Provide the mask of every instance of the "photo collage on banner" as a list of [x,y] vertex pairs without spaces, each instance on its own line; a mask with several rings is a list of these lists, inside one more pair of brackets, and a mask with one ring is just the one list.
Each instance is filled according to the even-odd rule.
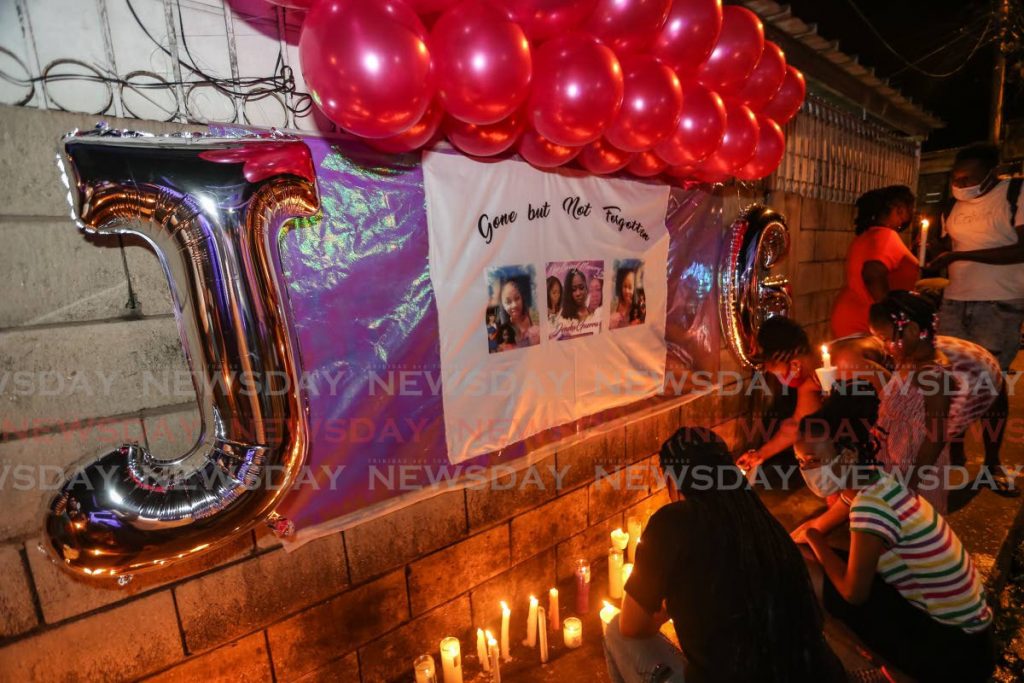
[[604,280],[604,262],[599,260],[587,261],[553,262],[547,264],[547,318],[550,328],[549,338],[560,341],[600,333],[603,327],[602,321],[608,316],[602,309]]
[[531,265],[489,268],[487,274],[488,304],[485,315],[489,354],[503,352],[540,344],[539,316],[536,295],[535,270]]

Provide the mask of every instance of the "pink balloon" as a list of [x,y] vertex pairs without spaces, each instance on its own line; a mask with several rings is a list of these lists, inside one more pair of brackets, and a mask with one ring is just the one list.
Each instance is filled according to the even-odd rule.
[[780,126],[772,120],[758,115],[759,137],[755,153],[752,159],[735,172],[736,177],[742,180],[756,180],[770,175],[779,165],[785,152],[785,138]]
[[615,146],[626,151],[635,152],[645,151],[674,131],[681,115],[683,100],[681,85],[674,71],[650,55],[631,55],[622,59],[624,87],[623,104],[614,120],[605,133],[605,137]]
[[659,157],[652,151],[647,151],[635,155],[628,165],[627,170],[634,175],[641,177],[649,177],[657,175],[664,171],[667,167],[667,163]]
[[710,174],[729,176],[753,158],[758,144],[759,132],[757,118],[751,110],[743,105],[729,103],[726,105],[727,119],[726,128],[721,145],[717,151],[699,166]]
[[518,22],[529,39],[536,41],[542,41],[574,30],[593,12],[598,0],[496,0],[494,1],[507,9],[514,20]]
[[722,99],[715,93],[696,83],[684,83],[682,87],[683,101],[681,116],[673,133],[655,145],[654,149],[658,155],[671,164],[694,164],[712,154],[720,145],[725,132],[726,122],[726,110]]
[[516,141],[524,129],[526,117],[524,110],[517,110],[509,117],[496,123],[485,125],[467,123],[449,116],[445,119],[444,128],[448,140],[457,148],[468,155],[482,157],[494,156],[508,150]]
[[780,89],[761,112],[765,116],[769,117],[781,125],[784,125],[796,115],[806,96],[806,84],[802,73],[798,70],[791,66],[787,66],[785,78]]
[[752,12],[742,7],[730,5],[724,8],[722,28],[717,42],[710,56],[697,72],[697,79],[702,85],[723,95],[736,93],[753,71],[764,49],[764,39],[763,26],[759,18]]
[[584,147],[577,158],[577,162],[589,172],[600,175],[612,173],[622,169],[630,162],[634,155],[615,147],[602,137]]
[[430,34],[430,48],[440,96],[449,114],[468,123],[483,124],[495,123],[509,116],[522,104],[529,93],[531,70],[530,46],[521,28],[507,17],[503,11],[483,0],[467,0],[447,10],[438,20]]
[[425,29],[417,16],[400,0],[378,0],[374,2],[359,2],[352,0],[320,0],[308,12],[300,38],[299,51],[303,75],[315,103],[328,118],[350,133],[367,138],[384,138],[403,132],[421,119],[430,103],[434,90],[429,53],[425,40]]
[[585,29],[600,39],[619,55],[642,52],[651,46],[668,15],[672,0],[598,0],[596,8],[585,24]]
[[651,49],[652,54],[681,74],[691,74],[708,58],[716,44],[722,27],[723,15],[721,0],[674,0],[669,15]]
[[527,129],[520,139],[517,150],[521,157],[532,165],[541,168],[553,168],[564,164],[570,161],[580,153],[581,148],[559,145],[545,138],[532,129]]
[[444,11],[455,4],[460,0],[404,0],[414,11],[422,15]]
[[429,143],[438,130],[444,115],[444,110],[436,97],[431,103],[421,119],[411,127],[399,134],[385,138],[367,140],[369,144],[379,150],[391,153],[403,153],[418,149]]
[[545,42],[534,54],[534,78],[528,105],[530,122],[540,135],[561,146],[580,146],[596,140],[611,123],[620,108],[623,97],[623,81],[621,67],[613,52],[594,37],[579,33],[574,33]]
[[749,107],[756,112],[763,110],[781,87],[785,78],[787,67],[784,54],[781,48],[771,41],[766,41],[764,50],[760,60],[741,90],[736,94],[736,99]]

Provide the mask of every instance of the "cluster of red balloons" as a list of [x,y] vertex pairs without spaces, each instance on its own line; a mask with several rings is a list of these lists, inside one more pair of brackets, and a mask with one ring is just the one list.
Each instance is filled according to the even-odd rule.
[[623,170],[644,178],[666,172],[677,177],[717,183],[732,176],[751,181],[772,173],[782,158],[785,142],[781,127],[796,114],[806,94],[802,73],[787,64],[781,48],[765,39],[761,21],[751,11],[737,6],[723,7],[719,0],[335,0],[269,0],[275,4],[307,10],[299,45],[302,73],[317,106],[341,128],[388,152],[403,152],[429,145],[443,135],[460,151],[475,157],[490,157],[514,150],[536,167],[551,168],[574,161],[595,175]]

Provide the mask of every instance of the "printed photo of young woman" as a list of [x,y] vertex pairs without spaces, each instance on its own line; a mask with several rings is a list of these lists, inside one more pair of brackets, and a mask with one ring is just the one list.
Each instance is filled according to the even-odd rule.
[[646,298],[643,285],[643,261],[639,259],[623,259],[614,261],[614,288],[609,321],[609,329],[617,329],[630,326],[643,324],[646,320]]
[[603,299],[604,261],[599,260],[552,262],[547,264],[546,269],[548,288],[548,320],[551,326],[549,336],[555,340],[563,340],[600,333],[602,326],[602,315],[601,306]]
[[536,304],[535,287],[535,268],[531,265],[492,267],[487,271],[488,305],[485,311],[485,324],[489,353],[497,353],[540,344],[539,316]]

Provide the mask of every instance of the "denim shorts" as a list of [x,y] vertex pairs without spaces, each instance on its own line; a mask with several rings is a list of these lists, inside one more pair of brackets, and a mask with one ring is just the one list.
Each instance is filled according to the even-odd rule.
[[1001,301],[965,301],[943,300],[939,318],[939,333],[943,335],[957,337],[976,343],[990,352],[998,361],[1001,368],[1006,372],[1016,356],[1020,346],[1021,334],[1021,326],[1024,321],[1024,299]]

